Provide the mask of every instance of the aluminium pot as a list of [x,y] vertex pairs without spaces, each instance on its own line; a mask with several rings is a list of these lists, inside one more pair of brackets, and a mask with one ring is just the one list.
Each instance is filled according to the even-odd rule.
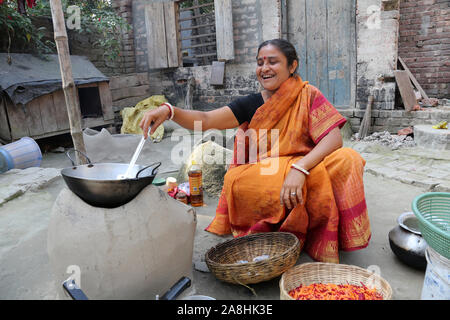
[[395,255],[404,263],[414,268],[421,270],[426,270],[427,262],[425,256],[425,250],[428,246],[428,245],[422,236],[418,226],[418,222],[416,217],[413,212],[405,212],[397,218],[398,225],[389,232],[389,240],[390,246]]
[[124,174],[127,170],[129,165],[120,163],[100,163],[92,164],[88,157],[78,150],[75,150],[83,155],[88,160],[88,164],[76,166],[68,152],[67,155],[74,166],[62,169],[61,174],[69,189],[87,203],[95,207],[112,208],[118,207],[127,203],[136,197],[137,194],[154,180],[161,162],[157,162],[147,166],[135,165],[130,173],[135,178],[130,178],[120,179],[119,176]]

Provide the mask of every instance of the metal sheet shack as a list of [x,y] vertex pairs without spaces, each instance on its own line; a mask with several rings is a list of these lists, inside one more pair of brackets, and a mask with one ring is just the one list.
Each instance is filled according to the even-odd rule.
[[[9,142],[27,136],[37,139],[66,133],[70,131],[70,127],[63,90],[58,59],[57,55],[48,55],[45,60],[29,54],[11,54],[11,64],[8,64],[7,53],[0,53],[0,141]],[[109,87],[109,78],[102,74],[86,57],[78,56],[71,56],[73,76],[77,91],[82,119],[82,128],[103,126],[113,124],[114,120],[111,95]]]

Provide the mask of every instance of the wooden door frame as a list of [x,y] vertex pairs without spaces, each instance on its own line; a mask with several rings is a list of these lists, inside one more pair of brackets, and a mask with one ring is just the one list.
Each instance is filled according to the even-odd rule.
[[[335,106],[338,108],[348,110],[356,108],[356,99],[357,77],[357,39],[356,20],[356,16],[357,0],[352,0],[352,10],[354,13],[351,17],[352,28],[350,32],[353,46],[350,68],[350,101],[348,107],[342,108],[344,106]],[[278,0],[280,3],[280,14],[281,18],[280,27],[280,37],[286,40],[289,40],[289,31],[288,24],[289,26],[288,15],[288,1],[297,1],[295,0]]]

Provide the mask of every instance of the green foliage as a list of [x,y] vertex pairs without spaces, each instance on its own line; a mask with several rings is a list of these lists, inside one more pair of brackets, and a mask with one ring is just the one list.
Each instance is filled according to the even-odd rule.
[[[180,2],[179,3],[180,7],[183,8],[187,8],[192,7],[197,5],[201,5],[214,2],[214,0],[184,0]],[[200,13],[202,14],[209,13],[214,11],[214,6],[207,6],[199,8]]]
[[[120,56],[121,42],[121,31],[128,31],[132,28],[125,20],[119,16],[111,6],[110,0],[62,0],[63,11],[66,19],[72,16],[67,13],[68,6],[75,5],[80,8],[80,28],[73,30],[81,34],[86,34],[99,33],[98,40],[93,44],[103,50],[105,58],[114,62]],[[19,14],[17,11],[17,5],[15,0],[5,0],[0,6],[0,30],[8,29],[14,41],[20,41],[24,46],[32,44],[36,50],[40,55],[54,51],[55,45],[52,41],[43,41],[43,37],[45,33],[45,28],[37,28],[33,27],[32,21],[29,16],[43,17],[51,17],[51,13],[49,0],[38,0],[35,7],[26,9],[28,16]]]
[[30,17],[20,14],[17,10],[16,3],[12,1],[4,1],[0,6],[0,30],[5,30],[9,41],[8,48],[14,40],[19,43],[17,44],[23,48],[31,46],[40,56],[47,53],[50,53],[54,50],[55,46],[53,42],[43,39],[45,32],[45,27],[35,28],[32,23]]

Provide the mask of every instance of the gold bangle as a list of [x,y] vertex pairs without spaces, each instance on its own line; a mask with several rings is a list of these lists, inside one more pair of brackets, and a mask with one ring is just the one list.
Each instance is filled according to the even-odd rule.
[[295,164],[292,164],[291,167],[305,174],[305,175],[309,175],[310,174],[309,171]]

